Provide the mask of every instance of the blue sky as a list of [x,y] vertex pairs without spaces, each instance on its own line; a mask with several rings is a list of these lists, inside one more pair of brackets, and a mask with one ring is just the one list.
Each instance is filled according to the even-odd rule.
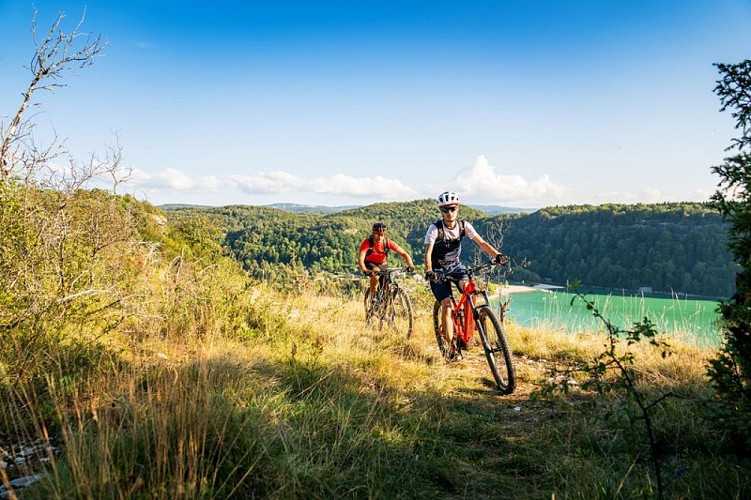
[[38,94],[34,118],[42,140],[54,129],[77,157],[85,158],[120,139],[126,166],[133,169],[132,181],[120,188],[153,203],[240,204],[294,203],[344,205],[433,197],[445,189],[457,190],[465,203],[533,207],[561,204],[627,202],[704,201],[718,183],[709,168],[721,162],[735,132],[730,114],[719,112],[719,102],[712,90],[718,77],[712,62],[738,62],[751,57],[751,0],[619,1],[557,0],[389,2],[354,1],[142,1],[104,2],[0,0],[0,75],[0,118],[5,126],[19,105],[30,75],[24,68],[33,52],[30,28],[34,5],[39,12],[38,27],[46,28],[61,10],[67,14],[65,26],[71,28],[86,10],[83,30],[102,35],[110,43],[95,64],[66,79],[67,86],[51,94]]

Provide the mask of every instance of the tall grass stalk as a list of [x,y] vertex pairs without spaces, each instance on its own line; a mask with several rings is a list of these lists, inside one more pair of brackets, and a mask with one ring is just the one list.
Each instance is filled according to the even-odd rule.
[[[17,386],[14,401],[4,412],[4,422],[24,423],[30,440],[45,436],[59,449],[44,481],[25,490],[24,497],[192,498],[303,497],[435,498],[448,497],[638,497],[654,493],[647,462],[635,459],[642,443],[631,430],[637,423],[616,396],[575,393],[556,401],[535,401],[530,394],[546,376],[546,366],[594,356],[602,346],[602,337],[529,330],[510,324],[509,339],[515,349],[520,383],[514,396],[500,397],[487,382],[491,376],[482,353],[471,349],[463,362],[445,365],[436,349],[427,309],[421,306],[413,337],[406,339],[366,326],[360,296],[346,298],[325,292],[279,293],[261,283],[248,288],[238,328],[184,337],[150,335],[122,351],[122,361],[102,370],[80,371],[73,381],[59,373],[49,376],[45,391],[23,393]],[[700,497],[720,493],[737,498],[751,491],[748,461],[723,453],[723,432],[699,411],[706,389],[700,355],[693,348],[677,349],[669,362],[640,349],[635,353],[641,361],[634,381],[647,392],[668,389],[682,396],[663,404],[654,415],[657,440],[661,445],[666,491],[674,497]]]

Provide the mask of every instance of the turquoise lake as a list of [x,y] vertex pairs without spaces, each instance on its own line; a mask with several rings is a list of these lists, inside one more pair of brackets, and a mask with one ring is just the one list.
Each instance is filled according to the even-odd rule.
[[[657,325],[658,331],[701,346],[719,346],[717,302],[709,300],[693,300],[677,298],[654,298],[639,296],[608,294],[586,294],[588,300],[593,301],[601,314],[616,326],[627,329],[646,316]],[[592,316],[592,312],[587,310],[584,302],[573,294],[562,291],[533,291],[510,294],[511,300],[506,315],[507,320],[525,327],[534,328],[561,329],[572,333],[585,332],[594,332],[604,330],[602,321]]]

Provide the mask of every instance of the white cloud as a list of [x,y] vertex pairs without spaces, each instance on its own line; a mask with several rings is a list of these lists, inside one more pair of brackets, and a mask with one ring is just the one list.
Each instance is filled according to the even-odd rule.
[[675,202],[706,201],[709,199],[710,193],[705,190],[695,190],[693,196],[673,193],[666,193],[659,189],[652,186],[646,186],[642,190],[632,191],[617,191],[597,192],[589,195],[586,201],[576,201],[572,203],[591,203],[596,204],[619,203],[625,204]]
[[277,171],[268,173],[262,172],[250,176],[244,175],[239,175],[231,176],[230,180],[237,188],[246,193],[251,194],[267,194],[282,193],[304,189],[306,182],[304,179],[285,172]]
[[205,176],[201,178],[200,183],[205,190],[211,191],[215,191],[222,187],[224,184],[220,179],[214,176]]
[[573,204],[609,204],[613,203],[620,204],[632,204],[641,202],[648,203],[644,196],[649,196],[649,193],[644,192],[640,193],[620,191],[601,191],[603,192],[590,193],[587,197],[577,201],[573,200],[570,202]]
[[269,173],[260,172],[251,176],[236,175],[230,178],[231,182],[242,191],[251,194],[273,194],[294,192],[349,196],[354,197],[374,197],[384,199],[399,199],[414,195],[415,191],[404,185],[401,181],[385,178],[381,176],[357,178],[343,174],[337,174],[327,177],[319,177],[309,180],[280,171]]
[[322,194],[338,194],[356,197],[375,197],[383,199],[390,199],[394,200],[417,195],[415,191],[398,180],[394,179],[388,179],[381,176],[357,178],[342,174],[336,174],[330,177],[320,177],[311,181],[311,188],[316,192]]
[[650,186],[645,187],[646,200],[651,203],[657,202],[664,197],[661,191],[657,188]]
[[619,203],[624,204],[647,203],[654,203],[666,200],[666,196],[657,188],[649,186],[645,186],[641,191],[599,191],[589,194],[587,201],[574,201],[573,204],[589,203],[600,204]]
[[139,169],[133,169],[130,177],[128,183],[140,188],[152,191],[171,191],[206,192],[214,191],[220,188],[222,183],[216,176],[204,176],[194,179],[190,177],[181,171],[173,168],[169,168],[159,172],[151,174]]
[[511,204],[538,204],[547,205],[556,200],[562,199],[567,193],[567,189],[551,181],[549,175],[545,174],[533,180],[529,180],[518,174],[503,175],[495,172],[495,167],[491,166],[483,154],[476,158],[473,166],[460,172],[453,180],[448,183],[451,189],[459,193],[461,197],[471,198],[474,203]]
[[696,199],[700,201],[708,201],[715,191],[704,189],[698,189],[694,191],[695,200]]
[[307,179],[283,171],[259,172],[249,175],[234,175],[222,180],[214,176],[201,177],[195,179],[176,169],[170,168],[160,172],[151,174],[138,169],[133,170],[129,183],[134,186],[152,192],[160,191],[189,192],[204,192],[217,191],[223,187],[233,187],[244,193],[256,195],[295,193],[312,193],[324,195],[338,195],[359,198],[374,198],[386,200],[401,200],[416,196],[416,191],[395,179],[389,179],[382,176],[366,177],[355,177],[343,174]]

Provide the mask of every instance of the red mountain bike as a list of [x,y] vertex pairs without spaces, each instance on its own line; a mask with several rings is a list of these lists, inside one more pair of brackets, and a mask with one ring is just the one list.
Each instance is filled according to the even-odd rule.
[[[497,387],[502,394],[511,394],[515,389],[515,373],[511,351],[503,324],[496,316],[491,307],[487,291],[479,289],[473,276],[494,267],[494,262],[467,269],[469,280],[458,302],[452,295],[451,317],[454,328],[454,335],[451,344],[440,325],[440,304],[437,300],[434,305],[433,318],[435,336],[442,355],[448,360],[453,348],[461,355],[462,350],[471,348],[475,345],[474,330],[476,329]],[[435,271],[435,280],[442,281],[448,279],[445,272]]]

